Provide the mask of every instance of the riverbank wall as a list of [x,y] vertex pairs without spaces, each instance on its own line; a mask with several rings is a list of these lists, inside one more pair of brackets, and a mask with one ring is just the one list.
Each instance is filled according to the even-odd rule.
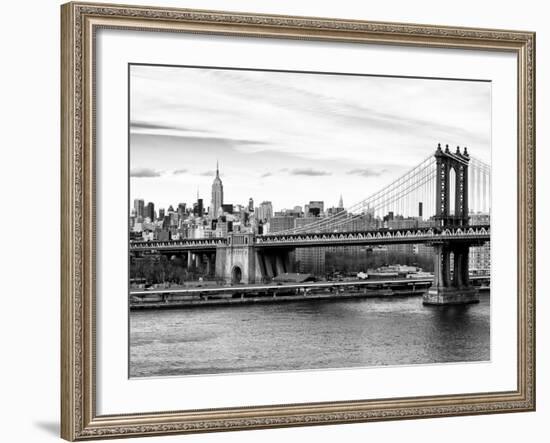
[[266,295],[246,295],[242,294],[239,296],[208,296],[200,298],[192,298],[175,294],[166,294],[148,299],[130,300],[130,310],[163,309],[224,306],[233,305],[265,304],[274,303],[285,303],[305,301],[334,300],[341,300],[367,298],[385,298],[400,297],[421,296],[428,290],[427,286],[413,289],[399,290],[385,289],[387,290],[366,290],[354,292],[345,292],[315,293],[283,295],[278,294]]

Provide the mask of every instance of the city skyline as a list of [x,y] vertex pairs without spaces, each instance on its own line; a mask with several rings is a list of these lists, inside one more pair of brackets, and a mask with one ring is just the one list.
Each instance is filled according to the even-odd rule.
[[[198,191],[194,200],[188,201],[180,201],[168,202],[166,206],[160,205],[154,201],[150,201],[139,196],[135,196],[129,200],[129,205],[131,210],[135,208],[135,202],[139,200],[144,203],[144,210],[145,212],[148,204],[153,204],[155,213],[160,209],[167,211],[170,206],[174,211],[178,211],[178,205],[185,204],[188,210],[192,210],[194,205],[199,201],[199,199],[203,201],[204,211],[207,212],[210,218],[217,218],[218,214],[212,214],[208,212],[212,207],[212,197],[214,187],[221,186],[221,192],[222,196],[221,201],[224,204],[230,204],[235,206],[240,205],[244,209],[250,211],[249,205],[252,200],[255,209],[265,203],[274,204],[270,199],[257,199],[252,196],[245,202],[227,202],[223,197],[223,182],[220,178],[221,174],[218,169],[215,170],[213,182],[210,186],[211,189],[206,191],[201,195]],[[273,207],[274,212],[278,211],[293,210],[300,206],[302,212],[310,203],[323,202],[327,210],[331,208],[345,208],[343,201],[343,194],[339,193],[338,200],[335,204],[321,200],[309,200],[305,202],[297,202],[293,205],[286,207]],[[217,169],[220,166],[216,165]]]
[[[198,191],[207,209],[210,204],[210,192],[217,160],[225,187],[224,202],[246,205],[251,196],[255,202],[272,201],[274,210],[303,206],[311,200],[324,200],[327,207],[336,206],[342,193],[347,206],[357,202],[396,178],[410,167],[426,158],[426,152],[435,151],[437,143],[466,146],[474,156],[490,163],[490,83],[483,82],[250,71],[227,71],[216,69],[172,68],[152,66],[131,66],[130,186],[130,204],[136,198],[152,201],[158,207],[194,202]],[[402,100],[397,103],[386,94],[390,91]]]

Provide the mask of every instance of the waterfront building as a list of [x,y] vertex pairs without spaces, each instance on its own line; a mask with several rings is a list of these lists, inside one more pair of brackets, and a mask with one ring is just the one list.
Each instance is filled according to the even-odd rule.
[[486,243],[480,246],[473,246],[469,248],[469,270],[471,274],[484,275],[490,274],[491,266],[491,255],[490,242],[486,242]]
[[325,260],[326,248],[322,247],[312,247],[310,248],[296,248],[295,253],[295,258],[299,272],[302,273],[309,273],[318,276],[324,275],[325,271]]
[[420,257],[426,259],[433,257],[434,253],[433,248],[431,245],[423,243],[419,243],[421,244],[415,244],[413,249],[413,253],[418,257]]
[[[490,274],[491,253],[490,242],[487,242],[480,246],[474,246],[469,248],[469,269],[472,274]],[[469,213],[469,225],[485,225],[490,224],[490,214],[479,212],[477,213]]]
[[325,247],[325,251],[329,253],[339,253],[348,255],[353,256],[366,255],[368,250],[367,246],[361,245],[348,245],[344,246],[329,246]]
[[391,253],[402,255],[407,255],[412,256],[414,255],[415,245],[413,244],[409,244],[406,243],[402,244],[393,244],[387,245],[387,250],[389,254],[393,254]]
[[211,198],[211,203],[209,211],[209,215],[210,219],[216,219],[220,215],[220,208],[222,208],[223,202],[223,184],[220,178],[219,173],[219,166],[217,162],[216,169],[216,175],[212,185]]

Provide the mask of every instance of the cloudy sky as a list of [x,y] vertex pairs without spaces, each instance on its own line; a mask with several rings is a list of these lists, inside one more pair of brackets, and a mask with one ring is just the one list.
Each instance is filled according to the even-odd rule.
[[196,201],[197,190],[208,206],[216,164],[219,160],[225,203],[246,204],[251,196],[257,205],[264,200],[271,200],[276,210],[305,204],[311,200],[324,200],[326,208],[337,204],[340,193],[344,198],[344,206],[351,206],[392,181],[428,157],[439,143],[466,146],[471,154],[489,164],[491,139],[491,86],[489,82],[232,70],[132,65],[130,73],[130,197],[155,202],[157,208]]

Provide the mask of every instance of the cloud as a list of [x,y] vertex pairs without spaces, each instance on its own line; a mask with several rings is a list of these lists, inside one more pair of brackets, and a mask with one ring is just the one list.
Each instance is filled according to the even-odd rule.
[[131,129],[151,129],[166,130],[181,129],[174,126],[168,125],[159,124],[151,123],[143,121],[131,121],[130,124]]
[[213,176],[215,175],[215,171],[211,170],[209,170],[201,172],[197,175],[204,176]]
[[349,171],[348,170],[348,174],[357,175],[359,176],[368,178],[369,177],[377,177],[387,172],[387,169],[373,170],[375,169],[366,168],[362,168],[364,169],[353,169]]
[[177,169],[173,171],[173,174],[176,175],[181,175],[186,173],[187,171],[187,169]]
[[267,172],[263,174],[262,173],[261,178],[269,177],[273,175],[271,172]]
[[146,178],[159,177],[163,174],[161,173],[163,172],[149,168],[135,168],[131,170],[130,175],[131,177],[140,178]]
[[319,170],[315,170],[310,168],[302,168],[300,169],[294,169],[290,170],[290,174],[292,175],[313,176],[326,176],[331,175],[331,173],[326,171]]
[[152,123],[144,121],[131,121],[130,126],[130,131],[132,136],[141,135],[164,136],[169,136],[178,138],[181,143],[200,143],[209,146],[214,144],[224,146],[229,146],[249,150],[265,149],[270,143],[259,139],[251,139],[227,136],[223,134],[216,135],[210,130],[203,129],[178,125]]

